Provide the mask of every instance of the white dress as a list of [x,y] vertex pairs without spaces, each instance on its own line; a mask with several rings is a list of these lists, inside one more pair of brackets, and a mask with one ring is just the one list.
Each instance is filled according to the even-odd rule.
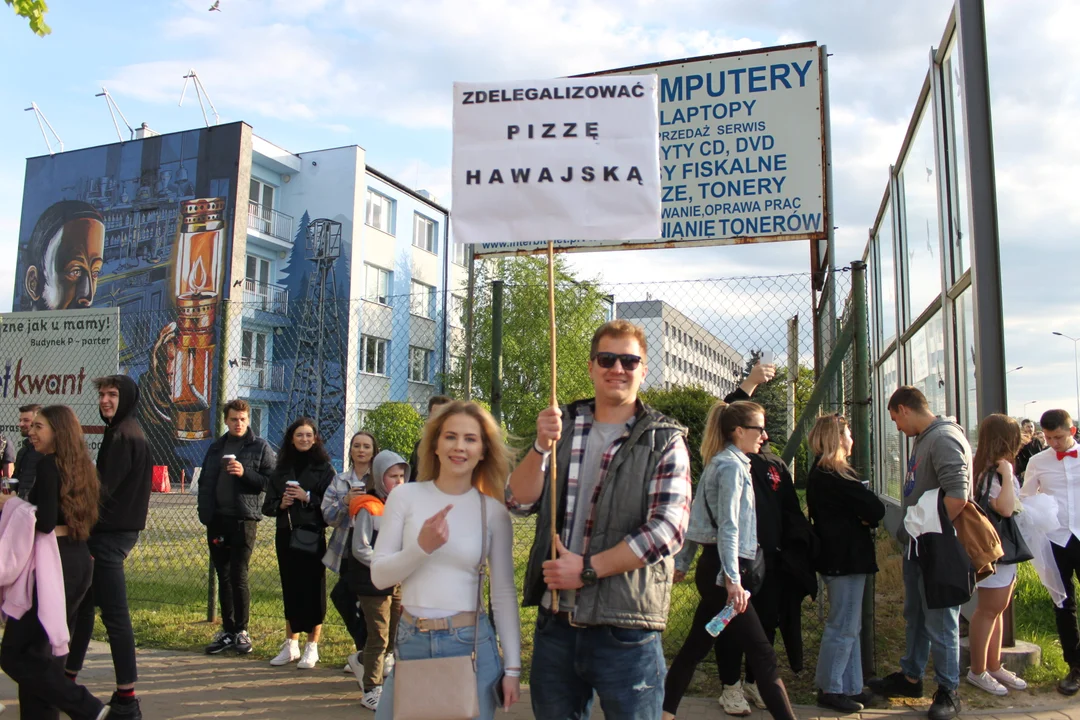
[[[1017,565],[997,563],[995,574],[978,583],[976,587],[991,589],[1008,587],[1015,579],[1017,574]],[[1001,492],[1001,478],[996,472],[992,481],[989,496],[992,500],[998,498]],[[1015,495],[1019,498],[1020,488],[1018,481],[1014,475],[1013,480]]]

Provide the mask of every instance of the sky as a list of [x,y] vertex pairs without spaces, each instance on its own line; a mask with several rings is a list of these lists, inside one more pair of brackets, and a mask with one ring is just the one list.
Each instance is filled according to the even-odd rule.
[[[0,14],[0,126],[8,140],[0,145],[0,308],[10,308],[25,159],[47,151],[29,104],[41,107],[69,150],[117,141],[100,88],[106,86],[132,125],[170,132],[201,126],[202,116],[190,89],[182,107],[178,106],[187,69],[195,67],[224,123],[244,119],[261,136],[295,152],[357,143],[367,149],[367,163],[407,184],[450,201],[451,82],[554,77],[644,63],[813,40],[829,47],[837,259],[841,265],[860,258],[925,76],[930,48],[939,42],[953,3],[944,0],[887,3],[858,0],[783,1],[677,0],[397,0],[220,0],[221,12],[208,12],[211,0],[161,0],[153,2],[49,0],[51,35],[39,39],[5,6]],[[1080,47],[1072,33],[1080,20],[1080,5],[1069,0],[986,3],[1008,369],[1009,412],[1036,416],[1048,408],[1080,406],[1074,353],[1054,331],[1080,338],[1080,306],[1067,299],[1076,295],[1071,230],[1079,217],[1080,89]],[[586,276],[603,275],[608,281],[677,280],[804,272],[810,267],[805,243],[783,243],[761,246],[575,255],[572,262]]]

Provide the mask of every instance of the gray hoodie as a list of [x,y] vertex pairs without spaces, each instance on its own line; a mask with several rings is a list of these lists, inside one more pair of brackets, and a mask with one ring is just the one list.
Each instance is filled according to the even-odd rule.
[[[381,524],[381,517],[373,517],[368,511],[361,509],[354,518],[352,547],[351,551],[354,557],[366,566],[370,567],[374,552],[374,538]],[[389,450],[383,450],[373,459],[370,473],[372,493],[385,503],[388,494],[383,481],[386,472],[396,465],[404,465],[404,473],[403,484],[410,476],[410,465],[401,455]]]
[[[962,428],[954,422],[939,416],[921,433],[916,437],[909,457],[907,473],[902,488],[902,509],[905,514],[910,506],[915,505],[926,491],[942,488],[945,496],[965,500],[970,497],[972,483],[971,478],[972,455],[970,446]],[[897,539],[905,546],[907,541],[907,534],[902,523],[897,532]]]

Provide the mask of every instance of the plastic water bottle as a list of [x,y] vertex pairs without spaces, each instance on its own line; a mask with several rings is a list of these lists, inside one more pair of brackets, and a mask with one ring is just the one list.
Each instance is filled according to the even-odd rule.
[[706,624],[706,629],[709,634],[714,637],[718,636],[727,626],[730,622],[737,614],[732,604],[729,603],[715,616]]

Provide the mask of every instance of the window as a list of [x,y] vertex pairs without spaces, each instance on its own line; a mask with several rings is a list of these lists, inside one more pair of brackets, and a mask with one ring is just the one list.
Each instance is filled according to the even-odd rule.
[[388,341],[384,339],[368,336],[362,336],[361,340],[362,350],[362,371],[368,373],[382,375],[386,375],[386,363],[388,347]]
[[245,279],[254,281],[259,284],[265,284],[269,282],[270,268],[270,261],[266,259],[251,255],[246,256],[246,270]]
[[411,301],[410,305],[411,313],[422,317],[433,318],[434,314],[434,287],[413,280],[411,286]]
[[464,327],[465,313],[465,297],[455,294],[451,294],[449,306],[449,321],[452,327]]
[[265,416],[263,407],[251,405],[249,414],[250,426],[254,433],[258,436],[265,436],[265,428],[263,421]]
[[409,380],[415,382],[430,382],[430,372],[432,351],[428,349],[412,346],[409,347]]
[[428,252],[437,254],[436,239],[436,232],[437,226],[435,222],[423,216],[418,213],[414,213],[413,234],[413,246],[424,250]]
[[366,211],[366,224],[376,228],[388,234],[394,234],[394,211],[395,201],[369,188],[367,192]]
[[275,188],[259,180],[252,178],[250,181],[249,202],[257,204],[266,210],[271,210],[274,205],[274,200]]
[[451,248],[452,262],[460,266],[465,266],[467,258],[467,250],[465,244],[455,242],[451,244]]
[[907,254],[900,257],[900,267],[904,269],[910,293],[904,329],[931,304],[940,305],[941,285],[939,222],[938,213],[938,189],[932,105],[928,102],[918,123],[900,173],[900,182],[904,200],[903,226],[903,249]]
[[381,268],[371,265],[365,265],[365,282],[364,299],[382,304],[388,304],[390,280],[390,272]]
[[253,365],[261,366],[265,363],[266,357],[267,337],[266,333],[244,330],[242,334],[242,342],[241,357],[243,365],[246,367]]

